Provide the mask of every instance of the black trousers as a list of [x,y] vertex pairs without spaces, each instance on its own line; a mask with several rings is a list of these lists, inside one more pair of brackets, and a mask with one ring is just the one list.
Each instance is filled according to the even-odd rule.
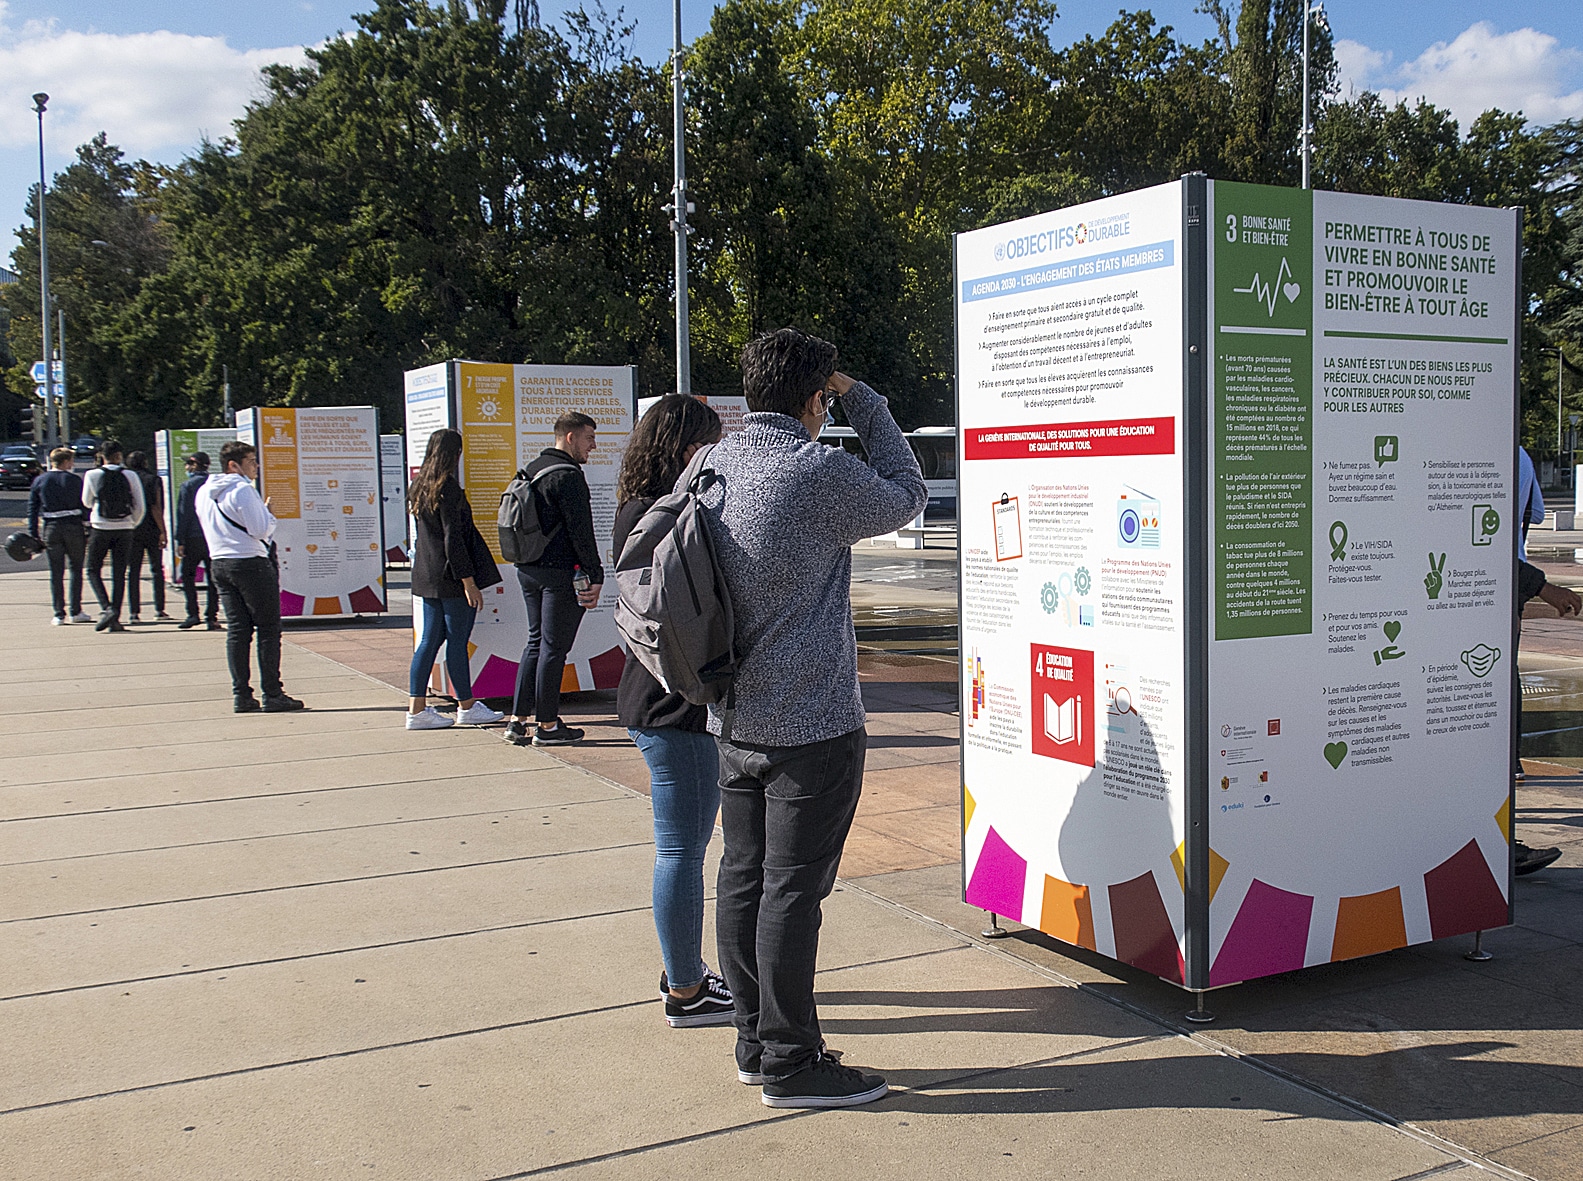
[[584,611],[577,601],[570,570],[546,567],[517,566],[516,570],[527,612],[528,634],[516,678],[512,712],[518,718],[532,711],[539,722],[554,722],[559,716],[561,686],[567,656],[574,642]]
[[[119,622],[126,589],[128,569],[133,539],[131,530],[112,530],[93,528],[90,532],[86,555],[89,581],[102,613],[107,612]],[[111,558],[112,586],[107,593],[102,577],[102,568],[106,554]]]
[[810,1065],[820,1049],[821,1036],[814,996],[814,981],[823,901],[832,890],[843,848],[859,801],[866,751],[866,728],[845,735],[797,747],[767,747],[721,741],[721,821],[724,838],[717,883],[717,934],[720,967],[734,998],[738,1065],[743,1070],[781,1079]]
[[128,578],[128,603],[130,614],[136,617],[140,612],[140,586],[143,561],[147,558],[153,590],[153,600],[156,613],[165,611],[166,586],[163,560],[164,552],[157,535],[146,537],[134,532],[131,553],[131,560]]
[[[80,517],[75,516],[42,521],[42,535],[50,570],[52,603],[54,615],[59,618],[78,615],[82,610],[83,568],[87,541],[86,532]],[[66,591],[66,572],[69,565],[70,584],[69,607]]]
[[[179,577],[183,589],[186,605],[186,618],[199,619],[198,590],[196,580],[197,568],[208,563],[207,546],[201,542],[185,542],[183,546]],[[212,572],[206,578],[206,601],[203,616],[210,624],[218,620],[218,595]]]
[[227,620],[227,655],[235,697],[250,697],[251,651],[255,635],[261,688],[266,698],[283,694],[280,672],[281,648],[281,624],[279,578],[275,565],[266,556],[242,559],[226,558],[212,559],[208,574],[217,587]]

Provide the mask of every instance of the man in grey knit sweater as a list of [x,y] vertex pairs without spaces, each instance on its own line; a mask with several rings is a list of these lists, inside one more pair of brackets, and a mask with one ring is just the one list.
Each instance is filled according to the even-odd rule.
[[[884,1078],[845,1066],[823,1050],[813,991],[822,902],[830,893],[860,794],[866,744],[850,598],[851,544],[902,526],[921,511],[928,497],[919,466],[881,395],[836,371],[835,347],[787,328],[751,340],[741,356],[748,409],[744,428],[714,448],[709,463],[721,478],[702,497],[733,606],[741,663],[730,739],[719,741],[724,851],[718,878],[717,924],[721,969],[735,999],[739,1079],[762,1086],[763,1103],[773,1107],[843,1107],[875,1100],[887,1092]],[[870,458],[868,463],[816,440],[837,397]],[[722,716],[714,709],[709,728],[719,736]]]

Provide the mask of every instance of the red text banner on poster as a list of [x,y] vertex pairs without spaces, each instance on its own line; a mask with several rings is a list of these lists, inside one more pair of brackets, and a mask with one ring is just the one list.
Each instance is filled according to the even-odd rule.
[[1170,416],[1034,425],[1023,425],[969,429],[965,434],[964,451],[966,460],[1118,456],[1131,455],[1172,455],[1175,450],[1175,419]]

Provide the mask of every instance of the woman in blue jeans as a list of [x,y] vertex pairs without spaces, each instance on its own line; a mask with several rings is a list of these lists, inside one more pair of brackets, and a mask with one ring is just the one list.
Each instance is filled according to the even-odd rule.
[[[730,1024],[733,1019],[732,997],[722,978],[707,967],[702,958],[704,895],[703,863],[719,807],[718,756],[715,741],[706,728],[707,710],[665,690],[629,653],[618,688],[618,716],[641,751],[650,770],[656,853],[653,880],[653,910],[664,966],[659,985],[668,1025],[675,1027]],[[656,499],[668,494],[697,448],[717,442],[722,432],[718,416],[707,405],[687,395],[666,395],[644,415],[629,438],[617,486],[618,509],[613,532],[614,553],[619,554],[631,532]]]
[[[431,434],[422,466],[408,490],[408,507],[415,521],[412,584],[415,611],[421,612],[421,634],[409,670],[409,708],[405,727],[410,730],[438,729],[457,724],[486,725],[501,721],[505,716],[472,697],[468,645],[477,610],[482,606],[482,589],[502,581],[495,560],[475,525],[469,501],[456,478],[463,440],[456,430],[442,429]],[[459,707],[455,718],[427,705],[427,682],[442,644],[446,647],[446,667]]]

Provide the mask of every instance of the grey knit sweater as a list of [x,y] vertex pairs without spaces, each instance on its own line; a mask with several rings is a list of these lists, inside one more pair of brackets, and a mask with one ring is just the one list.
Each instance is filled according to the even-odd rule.
[[[847,734],[865,723],[858,685],[855,636],[850,603],[851,545],[860,540],[897,529],[918,515],[928,498],[918,463],[880,394],[857,382],[841,402],[871,461],[866,463],[843,450],[814,441],[800,421],[777,413],[748,413],[743,430],[726,438],[710,455],[710,464],[722,478],[702,498],[733,604],[739,648],[745,653],[737,684],[733,742],[773,746],[803,745]],[[720,733],[721,710],[711,706],[710,730]]]

